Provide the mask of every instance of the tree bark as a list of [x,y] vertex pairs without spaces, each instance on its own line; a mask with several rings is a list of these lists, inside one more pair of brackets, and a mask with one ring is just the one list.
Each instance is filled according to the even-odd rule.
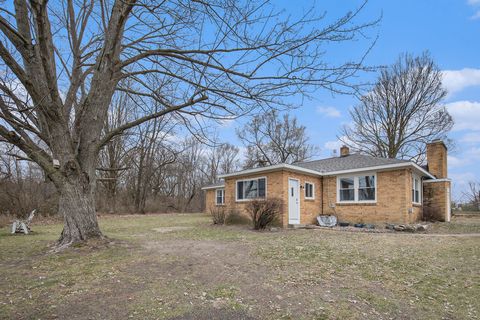
[[62,248],[67,247],[75,243],[92,239],[100,239],[105,238],[101,232],[97,221],[94,192],[89,185],[89,183],[82,181],[79,177],[65,182],[60,190],[59,209],[59,213],[64,217],[64,228],[58,243],[58,248]]

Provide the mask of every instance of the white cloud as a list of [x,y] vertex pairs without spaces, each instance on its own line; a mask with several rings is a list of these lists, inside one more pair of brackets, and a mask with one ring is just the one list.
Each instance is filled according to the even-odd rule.
[[478,181],[478,177],[472,172],[464,172],[460,173],[453,173],[449,174],[449,175],[452,180],[452,194],[453,200],[458,201],[467,200],[465,199],[464,198],[464,192],[468,187],[469,182],[476,181]]
[[341,117],[341,114],[339,110],[334,107],[329,107],[331,106],[325,107],[320,106],[316,108],[317,113],[318,113],[327,117],[336,118]]
[[457,157],[450,155],[449,154],[447,158],[448,166],[448,167],[455,168],[460,167],[464,165],[464,161],[461,159]]
[[[328,141],[324,143],[324,148],[321,150],[327,151],[323,153],[326,156],[334,156],[339,155],[340,149],[345,143],[337,139],[338,140],[334,140]],[[353,143],[345,136],[341,136],[340,138],[344,141],[348,141],[348,144],[353,145]]]
[[455,122],[453,130],[455,131],[464,130],[480,130],[480,102],[462,101],[458,101],[447,104],[448,111],[452,116]]
[[443,71],[443,85],[448,92],[450,96],[455,93],[459,92],[468,87],[476,86],[480,86],[480,69],[466,68],[459,70],[447,70]]
[[228,128],[232,126],[232,125],[235,121],[235,119],[231,118],[233,119],[226,118],[225,119],[221,119],[217,121],[219,122],[221,127],[226,128]]
[[324,145],[324,149],[331,151],[335,150],[339,150],[340,148],[343,144],[342,142],[338,140],[333,140],[335,141],[327,141]]
[[474,20],[479,19],[480,19],[480,10],[478,11],[472,16],[471,17],[470,19]]
[[[471,6],[476,7],[480,5],[480,0],[468,0],[467,3]],[[472,20],[477,19],[479,19],[480,17],[480,10],[478,10],[471,18]]]
[[452,155],[448,155],[447,162],[448,162],[448,166],[452,168],[460,168],[473,164],[478,163],[480,160],[480,148],[478,147],[474,147],[470,148],[465,148],[460,157],[457,157]]
[[474,173],[470,172],[464,172],[460,173],[454,173],[450,174],[450,176],[453,182],[459,185],[466,185],[469,183],[467,182],[474,181],[476,177],[476,176]]
[[460,142],[469,143],[480,143],[480,132],[471,132],[464,135],[464,136],[460,138]]

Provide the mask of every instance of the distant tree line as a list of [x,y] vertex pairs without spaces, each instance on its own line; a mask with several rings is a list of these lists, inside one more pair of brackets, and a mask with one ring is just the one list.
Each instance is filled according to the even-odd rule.
[[[111,213],[183,212],[197,212],[202,210],[204,203],[201,187],[217,180],[219,174],[232,172],[240,168],[239,148],[229,143],[223,143],[216,138],[202,140],[200,135],[180,132],[180,123],[175,117],[167,115],[142,124],[128,130],[112,139],[101,149],[96,169],[97,181],[96,207],[98,212]],[[35,208],[42,214],[57,214],[58,195],[51,181],[46,178],[44,172],[38,165],[24,157],[16,148],[0,142],[0,214],[24,215]],[[124,93],[118,93],[114,97],[105,125],[106,132],[127,122],[141,112],[133,99]]]
[[[204,199],[201,187],[219,180],[218,175],[239,170],[280,163],[292,163],[307,160],[315,154],[317,148],[309,142],[305,127],[298,124],[295,117],[272,110],[257,115],[243,127],[237,128],[237,135],[246,148],[242,157],[239,147],[226,142],[222,142],[216,137],[205,140],[202,135],[189,133],[181,135],[179,131],[180,125],[175,117],[167,115],[142,124],[125,132],[111,140],[101,149],[96,170],[97,182],[96,208],[99,212],[110,213],[187,212],[198,212],[204,208]],[[13,147],[1,143],[0,162],[0,214],[23,215],[35,208],[42,214],[53,214],[57,212],[58,196],[52,183],[47,179],[39,166],[25,158]],[[106,132],[129,121],[138,111],[135,101],[125,93],[115,94],[105,125]]]

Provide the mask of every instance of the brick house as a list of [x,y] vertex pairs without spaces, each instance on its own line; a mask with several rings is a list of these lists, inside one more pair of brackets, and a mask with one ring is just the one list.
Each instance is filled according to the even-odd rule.
[[281,220],[283,226],[315,223],[317,215],[336,215],[339,221],[373,223],[412,223],[426,218],[443,221],[450,221],[450,198],[451,180],[447,178],[447,149],[443,141],[437,140],[427,145],[427,166],[422,167],[410,161],[381,158],[358,154],[350,154],[347,147],[342,147],[338,157],[293,164],[281,164],[245,170],[220,176],[223,181],[203,188],[206,194],[206,212],[215,207],[222,207],[228,211],[234,210],[241,214],[247,215],[245,208],[246,204],[253,199],[263,199],[276,198],[282,201]]

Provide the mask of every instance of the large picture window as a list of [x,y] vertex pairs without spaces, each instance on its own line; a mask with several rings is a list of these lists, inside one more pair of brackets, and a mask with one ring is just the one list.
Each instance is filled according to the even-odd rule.
[[417,204],[421,204],[421,181],[419,177],[415,175],[413,175],[412,178],[412,202]]
[[237,200],[245,200],[261,198],[265,198],[266,192],[266,178],[255,178],[257,179],[242,180],[236,181],[236,188]]
[[337,180],[337,202],[376,202],[376,174],[370,174],[368,175],[355,175],[343,177],[339,177]]
[[223,205],[225,202],[225,193],[224,189],[217,189],[216,192],[216,204],[219,205]]

